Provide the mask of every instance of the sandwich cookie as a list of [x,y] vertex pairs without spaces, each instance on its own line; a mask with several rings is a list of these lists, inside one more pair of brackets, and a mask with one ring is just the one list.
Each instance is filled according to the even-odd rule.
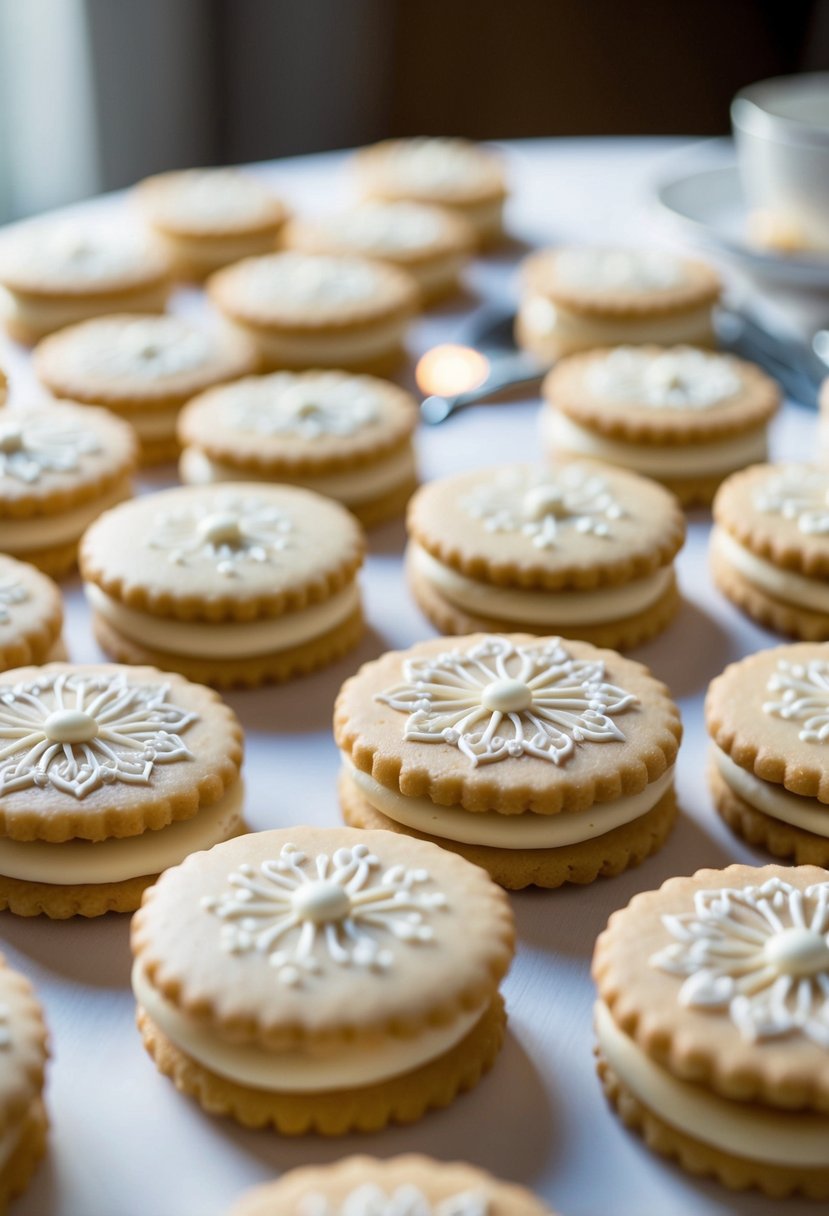
[[0,1211],[7,1212],[9,1202],[24,1191],[46,1149],[48,1119],[43,1099],[45,1067],[48,1056],[48,1038],[42,1010],[27,979],[9,967],[0,954]]
[[91,317],[112,313],[162,313],[170,287],[168,262],[157,247],[137,233],[99,223],[93,225],[52,218],[31,220],[6,228],[0,239],[0,319],[13,339],[30,344],[56,330]]
[[548,375],[543,388],[546,401],[541,417],[542,438],[551,457],[591,457],[649,476],[670,488],[685,506],[709,504],[724,477],[737,469],[767,458],[767,425],[781,404],[778,386],[756,366],[736,358],[687,347],[627,346],[572,355],[562,360]]
[[797,864],[829,865],[829,645],[802,643],[761,651],[728,667],[710,686],[706,702],[706,724],[713,743],[709,779],[715,807],[731,828],[753,845],[762,847],[779,857],[792,858]]
[[63,606],[60,591],[53,581],[33,566],[0,553],[0,671],[29,664],[35,665],[67,658],[62,636],[63,620]]
[[590,247],[571,247],[534,253],[523,263],[522,292],[515,332],[519,344],[548,363],[576,351],[627,344],[643,344],[712,346],[715,342],[712,312],[722,289],[717,273],[700,261],[679,258],[665,251]]
[[463,139],[438,137],[389,140],[360,150],[355,157],[355,167],[359,185],[365,198],[390,201],[407,200],[444,207],[465,220],[475,233],[479,246],[494,244],[503,234],[503,212],[507,194],[506,178],[501,158],[489,148]]
[[475,1085],[493,1063],[502,1043],[505,1015],[498,988],[515,950],[513,919],[507,899],[480,869],[433,845],[384,832],[296,827],[252,834],[196,855],[164,874],[148,892],[132,924],[133,984],[144,1043],[159,1069],[210,1113],[228,1115],[249,1127],[271,1125],[282,1134],[375,1132],[392,1122],[409,1123]]
[[468,261],[475,243],[475,233],[466,221],[444,208],[405,200],[388,202],[369,200],[348,211],[324,217],[293,220],[287,226],[282,240],[286,247],[306,253],[334,255],[361,255],[384,261],[409,273],[416,281],[422,303],[433,303],[458,289],[460,272]]
[[635,647],[668,626],[680,604],[672,559],[684,543],[685,524],[678,502],[663,488],[634,474],[588,462],[574,462],[545,470],[529,465],[513,465],[455,475],[424,485],[414,496],[408,510],[407,570],[410,588],[423,613],[443,633],[462,634],[478,630],[506,632],[512,629],[574,637],[617,649]]
[[267,253],[275,249],[289,210],[259,179],[231,168],[178,170],[146,178],[136,188],[136,200],[155,238],[169,259],[175,277],[198,281],[216,270],[246,257]]
[[363,1156],[348,1157],[330,1166],[313,1166],[292,1170],[276,1181],[259,1186],[241,1196],[230,1211],[229,1216],[552,1216],[551,1210],[524,1188],[499,1181],[486,1172],[464,1163],[445,1163],[423,1156],[407,1155],[383,1161]]
[[360,257],[330,256],[288,251],[242,261],[214,274],[207,285],[209,298],[233,328],[254,340],[264,364],[272,369],[338,368],[371,372],[387,370],[401,360],[407,327],[417,310],[418,288],[410,274],[382,262]]
[[596,944],[592,970],[598,990],[595,1021],[599,1073],[606,1095],[626,1126],[641,1132],[650,1149],[674,1159],[691,1174],[713,1176],[733,1191],[753,1187],[778,1200],[798,1193],[813,1199],[829,1199],[829,994],[829,872],[816,867],[733,866],[669,880],[659,890],[638,894],[627,907],[615,913]]
[[132,495],[131,476],[137,460],[137,442],[132,428],[103,410],[58,403],[17,410],[0,410],[0,532],[4,553],[30,562],[52,576],[63,576],[75,566],[79,538],[92,521],[104,510]]
[[365,524],[374,524],[401,513],[418,482],[412,437],[419,416],[412,396],[391,383],[370,377],[333,371],[294,373],[284,372],[245,379],[194,398],[180,418],[179,435],[183,450],[179,474],[185,483],[201,485],[229,481],[268,481],[299,485],[340,501]]
[[0,907],[25,916],[44,914],[53,919],[132,911],[139,905],[143,890],[164,870],[194,852],[242,832],[243,789],[239,774],[242,756],[242,732],[233,712],[210,690],[153,668],[59,664],[15,669],[0,675]]
[[190,398],[211,387],[256,371],[259,362],[252,342],[225,329],[212,333],[178,316],[117,315],[89,320],[65,329],[45,339],[34,351],[33,365],[38,378],[55,397],[106,408],[130,423],[138,435],[143,463],[157,463],[178,456],[176,425],[180,410]]
[[715,525],[710,538],[710,561],[714,580],[720,591],[745,613],[769,629],[801,639],[818,641],[829,639],[829,470],[805,464],[767,465],[757,465],[728,477],[717,493],[713,506]]
[[310,672],[341,657],[358,642],[364,629],[357,573],[364,556],[364,539],[358,522],[338,503],[296,487],[229,483],[225,486],[177,488],[137,499],[103,515],[84,535],[80,562],[96,638],[104,650],[119,662],[152,664],[209,684],[253,686]]
[[7,376],[1,367],[0,370],[0,407],[6,404],[8,393],[8,383]]
[[334,732],[343,760],[339,789],[344,818],[355,827],[384,829],[437,843],[487,870],[498,883],[513,890],[532,885],[551,888],[617,874],[651,854],[664,843],[675,817],[674,765],[681,737],[680,716],[666,689],[642,665],[584,643],[517,635],[474,635],[453,641],[433,640],[367,664],[343,686],[335,706]]

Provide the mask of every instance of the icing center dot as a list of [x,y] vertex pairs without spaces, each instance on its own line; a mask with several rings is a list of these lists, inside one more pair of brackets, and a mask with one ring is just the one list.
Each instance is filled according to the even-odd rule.
[[47,738],[53,743],[68,744],[79,744],[89,742],[98,736],[98,724],[95,718],[91,715],[78,710],[58,710],[49,715],[44,722],[42,729]]
[[569,512],[565,502],[565,496],[562,490],[554,486],[536,486],[525,493],[523,500],[523,512],[526,517],[532,520],[539,520],[547,516],[552,516],[559,519],[567,516]]
[[23,436],[22,429],[18,426],[14,424],[10,424],[3,426],[0,430],[0,452],[11,454],[22,450],[23,446]]
[[774,966],[780,973],[796,977],[808,977],[829,969],[829,945],[823,935],[816,931],[798,927],[783,930],[769,938],[764,948],[765,960]]
[[215,545],[238,545],[243,539],[239,519],[231,513],[217,513],[205,517],[198,525],[198,530],[201,537],[205,542]]
[[522,681],[511,679],[500,679],[492,682],[484,687],[481,697],[481,704],[487,711],[505,713],[526,711],[532,705],[533,699],[532,691],[528,685]]
[[347,892],[339,883],[323,880],[317,880],[302,885],[295,890],[291,897],[291,908],[298,917],[316,924],[344,920],[351,912],[351,901]]

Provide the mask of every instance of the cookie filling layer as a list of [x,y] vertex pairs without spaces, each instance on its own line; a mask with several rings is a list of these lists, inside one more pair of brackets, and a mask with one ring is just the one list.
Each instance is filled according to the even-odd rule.
[[711,538],[712,550],[719,554],[724,561],[756,587],[779,600],[814,612],[829,613],[829,583],[825,580],[813,579],[791,570],[780,568],[752,553],[737,541],[721,527],[714,527]]
[[325,329],[320,333],[283,333],[278,328],[255,325],[247,326],[244,322],[231,321],[232,326],[248,338],[253,337],[265,358],[274,365],[301,368],[350,366],[383,358],[403,346],[409,316],[364,325],[355,333],[340,333]]
[[783,786],[767,782],[739,766],[716,745],[713,749],[714,758],[718,771],[729,788],[740,798],[754,808],[771,817],[824,838],[829,838],[829,806],[812,797],[799,795],[786,790]]
[[357,505],[379,498],[416,478],[416,460],[411,444],[402,450],[354,470],[317,476],[292,476],[281,470],[270,473],[256,473],[213,459],[197,448],[186,448],[180,462],[181,479],[187,484],[198,485],[212,484],[228,481],[254,481],[296,485],[338,500],[348,506]]
[[608,803],[597,803],[586,812],[546,815],[530,812],[522,814],[503,814],[496,812],[470,812],[459,806],[442,806],[426,798],[405,796],[382,785],[369,774],[356,769],[349,758],[342,754],[345,771],[357,789],[370,805],[388,818],[428,835],[461,843],[520,850],[565,847],[601,836],[648,813],[672,787],[674,776],[674,766],[638,794],[621,798]]
[[158,873],[184,860],[190,853],[207,849],[237,833],[243,824],[244,783],[239,779],[217,802],[200,810],[191,818],[178,821],[158,830],[149,830],[137,836],[108,839],[96,842],[77,839],[59,843],[40,841],[23,842],[0,838],[0,874],[6,877],[29,882],[40,882],[60,886],[115,883]]
[[123,478],[108,493],[79,507],[57,512],[53,515],[46,515],[23,519],[3,518],[0,522],[0,529],[4,551],[20,556],[36,550],[69,543],[78,540],[86,529],[95,521],[102,512],[130,497],[132,492],[129,478]]
[[461,1013],[449,1026],[427,1027],[415,1035],[403,1038],[389,1037],[366,1045],[352,1044],[315,1052],[308,1050],[269,1052],[255,1045],[243,1045],[226,1042],[169,1003],[146,978],[141,963],[137,960],[132,971],[132,985],[137,1001],[152,1021],[175,1046],[210,1071],[244,1086],[275,1093],[309,1093],[345,1090],[374,1084],[409,1073],[447,1053],[464,1039],[486,1012],[487,1004],[469,1013]]
[[177,420],[180,411],[178,407],[167,409],[149,409],[145,410],[137,409],[118,411],[120,417],[132,426],[140,440],[150,441],[175,437]]
[[603,1056],[624,1087],[662,1121],[696,1140],[739,1158],[795,1168],[826,1168],[826,1147],[829,1142],[829,1117],[816,1114],[778,1111],[755,1104],[732,1101],[693,1083],[677,1079],[650,1059],[631,1038],[617,1027],[609,1010],[603,1002],[597,1002],[595,1009],[596,1036]]
[[455,605],[477,615],[518,623],[555,627],[620,621],[644,611],[659,601],[674,582],[673,566],[663,567],[654,574],[618,587],[603,587],[590,592],[571,591],[553,592],[542,589],[531,591],[500,587],[468,578],[440,562],[413,541],[407,550],[413,571]]
[[0,317],[12,324],[20,326],[41,336],[91,317],[124,312],[160,312],[164,310],[168,289],[165,283],[148,288],[128,288],[99,295],[51,298],[31,295],[0,286]]
[[601,318],[576,312],[554,302],[545,296],[537,295],[526,298],[520,306],[518,316],[518,331],[524,343],[531,349],[551,358],[592,347],[653,343],[667,346],[681,343],[711,345],[713,341],[712,309],[710,303],[697,308],[667,313],[660,311],[648,317]]
[[552,453],[569,452],[598,459],[656,478],[704,477],[722,474],[765,460],[767,453],[767,438],[765,426],[726,440],[700,444],[679,444],[672,446],[634,444],[601,435],[578,424],[559,411],[548,406],[543,409],[541,426],[543,441]]
[[302,644],[322,636],[346,621],[360,607],[359,585],[354,582],[322,603],[277,617],[241,622],[227,621],[214,624],[195,621],[181,621],[140,612],[126,606],[109,596],[94,584],[85,583],[85,592],[93,610],[125,637],[150,649],[187,657],[232,660],[273,654]]
[[175,234],[154,228],[155,236],[164,251],[174,264],[184,264],[202,276],[244,258],[272,252],[276,244],[276,225],[273,231],[257,232],[248,236],[218,237],[202,234]]

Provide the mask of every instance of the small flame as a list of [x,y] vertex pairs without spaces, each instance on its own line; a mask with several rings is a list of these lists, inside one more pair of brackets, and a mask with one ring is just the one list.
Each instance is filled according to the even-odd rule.
[[424,354],[418,362],[415,373],[418,386],[424,394],[447,397],[473,390],[483,383],[489,374],[489,363],[484,355],[470,347],[456,344],[444,344],[433,348]]

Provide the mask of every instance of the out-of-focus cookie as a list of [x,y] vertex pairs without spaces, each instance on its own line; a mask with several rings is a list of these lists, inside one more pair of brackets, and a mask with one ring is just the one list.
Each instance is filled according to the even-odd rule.
[[0,553],[0,671],[30,664],[39,664],[67,658],[62,636],[63,618],[62,598],[58,588],[52,580],[29,563],[22,562]]
[[668,487],[685,506],[709,503],[725,475],[767,457],[767,425],[781,403],[779,387],[755,365],[730,356],[688,347],[627,346],[575,354],[560,361],[545,379],[541,430],[546,449],[552,458],[591,457],[652,477]]
[[132,495],[131,478],[137,459],[137,440],[131,427],[103,410],[56,403],[18,410],[0,409],[0,534],[4,553],[26,560],[56,578],[69,572],[75,564],[78,542],[84,530],[104,510]]
[[7,376],[1,367],[0,370],[0,408],[6,403],[8,395],[8,383]]
[[455,475],[425,484],[414,495],[408,510],[407,572],[412,593],[427,617],[444,633],[519,630],[576,637],[616,649],[636,646],[669,625],[680,603],[672,562],[684,539],[685,523],[677,500],[664,488],[631,473],[590,462],[573,462],[546,469],[528,465],[511,465]]
[[733,1190],[755,1187],[778,1200],[796,1193],[825,1201],[829,1196],[829,1167],[826,1154],[829,1120],[829,872],[816,867],[734,866],[669,880],[658,890],[640,894],[614,915],[596,945],[592,968],[598,991],[595,1020],[599,1074],[607,1096],[626,1125],[642,1133],[649,1148],[674,1159],[691,1174],[713,1176]]
[[662,845],[675,819],[674,765],[681,736],[680,716],[666,689],[640,664],[583,643],[521,635],[473,636],[452,640],[432,640],[364,665],[343,687],[335,705],[335,736],[343,758],[339,797],[346,822],[358,828],[381,828],[432,841],[483,867],[502,885],[513,890],[532,885],[551,888],[617,874],[644,859]]
[[24,1191],[46,1149],[48,1119],[43,1098],[43,1091],[48,1050],[48,1038],[42,1010],[27,978],[9,967],[0,954],[0,1209],[5,1213],[11,1200]]
[[296,827],[251,834],[194,856],[165,874],[147,894],[132,926],[133,984],[144,1043],[160,1070],[212,1114],[226,1114],[251,1127],[271,1125],[283,1134],[377,1131],[390,1122],[411,1122],[474,1085],[494,1061],[502,1041],[505,1011],[497,988],[513,957],[513,918],[505,896],[480,869],[433,845],[384,832]]
[[131,424],[139,438],[143,462],[152,463],[173,459],[179,454],[175,428],[181,407],[193,396],[213,386],[242,377],[256,370],[259,361],[253,343],[227,330],[209,331],[177,316],[116,315],[88,320],[47,337],[35,350],[32,364],[40,380],[55,397],[107,408]]
[[417,309],[418,289],[410,274],[384,263],[366,258],[285,252],[244,260],[211,276],[207,286],[208,296],[230,324],[254,340],[264,365],[272,369],[339,368],[367,372],[388,370],[401,360],[407,327]]
[[400,513],[418,482],[412,437],[419,416],[412,395],[386,381],[334,371],[296,373],[283,372],[244,380],[206,392],[190,402],[179,420],[179,436],[183,451],[179,470],[183,482],[198,485],[247,480],[294,484],[338,500],[366,524],[374,524]]

